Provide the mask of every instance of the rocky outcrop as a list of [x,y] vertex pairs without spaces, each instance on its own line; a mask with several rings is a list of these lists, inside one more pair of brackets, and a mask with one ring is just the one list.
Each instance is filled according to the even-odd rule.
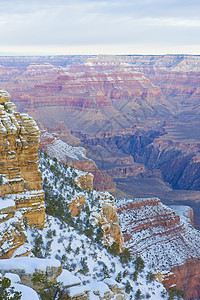
[[191,259],[187,259],[183,265],[174,267],[171,270],[171,277],[167,274],[163,276],[163,278],[162,282],[166,288],[168,288],[175,283],[178,290],[179,289],[184,290],[186,293],[186,298],[189,299],[199,299],[200,295],[200,259],[198,258],[193,258]]
[[68,295],[69,299],[74,300],[87,300],[92,298],[90,297],[95,297],[95,299],[106,300],[112,299],[121,300],[125,300],[126,298],[124,291],[124,286],[116,282],[115,280],[111,279],[106,279],[102,282],[97,282],[89,284],[82,286],[69,288],[68,291]]
[[79,170],[85,171],[89,173],[79,176],[77,183],[80,183],[83,188],[90,190],[93,188],[93,183],[95,189],[100,190],[106,190],[112,192],[116,190],[116,185],[109,175],[101,172],[98,168],[94,161],[86,157],[86,150],[82,147],[74,147],[68,144],[60,139],[58,134],[52,133],[48,133],[47,131],[43,130],[41,135],[40,148],[52,157],[56,157],[60,162],[65,163]]
[[178,289],[183,289],[187,295],[187,299],[193,299],[200,296],[199,283],[199,273],[198,269],[200,253],[199,249],[200,239],[200,235],[199,231],[194,229],[191,223],[190,216],[192,215],[191,208],[182,206],[172,206],[172,209],[162,204],[158,198],[151,198],[147,199],[134,199],[127,201],[121,200],[118,204],[118,212],[122,228],[125,244],[131,253],[141,255],[148,265],[155,267],[157,271],[156,276],[157,280],[161,281],[167,289],[174,286]]
[[75,217],[79,215],[81,211],[81,207],[82,207],[84,203],[85,205],[85,195],[80,193],[80,194],[76,196],[77,197],[71,200],[73,201],[69,202],[69,211],[70,211],[72,216],[76,216]]
[[[158,238],[159,240],[163,237],[168,240],[170,238],[175,235],[175,233],[179,231],[182,232],[182,227],[179,216],[175,214],[175,212],[163,206],[158,198],[152,198],[148,199],[140,199],[128,202],[121,205],[118,209],[118,213],[122,215],[127,219],[123,221],[129,220],[124,229],[122,229],[125,242],[133,253],[142,253],[146,247],[145,244],[150,242],[149,247],[153,243],[154,245],[153,229],[158,227],[163,229],[156,233],[155,234],[155,242]],[[152,230],[152,235],[147,236],[140,241],[137,241],[137,244],[134,243],[134,234],[142,231],[148,230],[146,231]],[[138,214],[141,214],[141,218],[139,218]],[[151,213],[148,213],[148,210],[151,211]],[[139,243],[141,242],[141,246]],[[169,235],[172,234],[172,236]]]
[[[23,233],[22,219],[27,220],[29,225],[34,225],[40,227],[44,226],[45,220],[44,193],[42,189],[42,184],[41,175],[38,169],[38,162],[37,149],[39,145],[39,140],[40,132],[34,120],[26,114],[20,114],[16,109],[15,105],[10,101],[8,92],[0,91],[0,165],[0,173],[2,177],[2,184],[0,187],[0,222],[8,221],[12,229],[3,236],[0,242],[3,245],[5,239],[9,240],[13,238],[13,240],[2,254],[2,257],[10,257],[16,249],[22,245],[26,239]],[[20,215],[19,221],[16,220]],[[11,219],[15,217],[13,221]]]
[[141,175],[146,172],[145,166],[143,165],[136,164],[132,166],[114,167],[113,169],[105,171],[104,172],[112,178],[126,178],[130,176],[132,177],[136,177],[140,174]]
[[93,188],[93,175],[90,173],[85,173],[87,174],[83,174],[79,176],[78,177],[75,181],[76,184],[80,184],[81,185],[83,189],[90,190],[94,189]]
[[124,245],[124,238],[123,238],[118,215],[114,197],[109,194],[110,193],[104,192],[99,192],[98,196],[99,202],[100,212],[95,212],[97,211],[91,212],[91,216],[92,220],[96,225],[100,224],[103,230],[103,243],[108,246],[111,246],[113,242],[116,242],[119,246],[120,252],[124,250],[125,246]]
[[92,296],[99,300],[110,299],[125,300],[126,298],[124,291],[125,287],[121,284],[112,279],[108,278],[103,281],[91,283],[89,284],[81,285],[81,280],[70,272],[62,268],[62,267],[59,261],[54,259],[24,258],[17,258],[8,260],[2,259],[0,261],[0,268],[1,274],[12,278],[18,276],[17,279],[19,281],[24,285],[32,288],[36,291],[39,292],[44,288],[42,284],[37,285],[32,281],[34,272],[40,272],[44,273],[47,281],[53,283],[62,282],[64,296],[68,299],[75,300],[89,300]]
[[[0,258],[11,258],[17,249],[18,249],[24,244],[26,240],[26,236],[24,230],[24,225],[22,221],[23,220],[16,217],[13,217],[8,220],[1,223],[0,226],[1,231],[0,236]],[[24,249],[20,254],[20,256],[27,255],[31,253],[31,250],[24,247]]]
[[8,272],[16,274],[20,277],[22,284],[26,285],[32,288],[37,291],[39,291],[44,287],[35,285],[32,281],[33,275],[36,271],[40,271],[44,273],[48,281],[56,283],[57,277],[61,274],[62,268],[61,263],[57,260],[53,259],[49,259],[33,258],[23,257],[25,258],[14,258],[7,260],[1,259],[0,262],[0,268],[1,272],[3,275]]
[[72,165],[73,167],[83,171],[86,171],[94,175],[93,180],[94,188],[97,190],[102,191],[106,190],[110,192],[114,192],[116,189],[116,184],[108,174],[104,172],[101,172],[95,163],[95,162],[89,159],[85,160],[75,161],[69,163],[69,165]]

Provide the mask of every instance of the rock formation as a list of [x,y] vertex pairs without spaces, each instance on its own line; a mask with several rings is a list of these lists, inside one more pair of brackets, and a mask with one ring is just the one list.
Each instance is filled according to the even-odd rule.
[[32,276],[35,271],[40,271],[44,272],[48,281],[52,282],[56,282],[57,278],[61,273],[62,271],[62,267],[59,261],[54,259],[44,259],[34,258],[25,257],[21,258],[12,258],[8,260],[2,259],[0,261],[0,269],[3,276],[6,272],[18,274],[20,278],[22,283],[22,284],[26,285],[32,288],[37,291],[41,290],[41,287],[36,286],[32,281]]
[[167,289],[174,285],[179,289],[183,289],[187,295],[187,299],[193,299],[200,296],[199,283],[200,282],[198,269],[200,253],[199,247],[200,243],[200,235],[199,231],[195,230],[192,225],[190,220],[191,208],[182,206],[173,206],[174,210],[162,204],[158,198],[151,198],[147,199],[141,199],[121,200],[118,204],[118,212],[124,238],[125,245],[133,254],[137,254],[142,256],[148,265],[156,267],[157,276]]
[[[164,180],[172,184],[172,188],[198,190],[200,185],[199,180],[199,158],[194,155],[195,144],[199,143],[199,93],[198,80],[200,72],[199,65],[199,56],[185,55],[114,56],[82,56],[44,57],[40,58],[36,57],[13,58],[2,57],[0,60],[2,77],[7,79],[1,82],[3,86],[11,91],[12,96],[20,111],[28,111],[46,127],[56,129],[64,141],[81,143],[73,137],[69,131],[73,130],[96,134],[101,133],[106,134],[111,131],[122,129],[130,129],[137,125],[142,137],[144,127],[159,131],[158,124],[162,124],[161,134],[165,133],[164,139],[160,138],[155,143],[139,140],[148,144],[145,153],[140,153],[140,146],[134,157],[136,163],[144,163],[146,168],[153,167],[151,162],[156,162],[161,171]],[[114,191],[114,184],[106,174],[100,176],[99,172],[95,171],[102,182],[109,181],[109,190]],[[109,151],[93,159],[98,165],[97,160],[104,161]],[[186,155],[184,148],[190,149]],[[130,155],[132,151],[127,151],[126,156]],[[99,148],[91,149],[96,153]],[[118,171],[121,177],[122,170]],[[126,143],[122,143],[126,149]],[[110,148],[107,143],[106,149]]]
[[[18,247],[24,244],[26,238],[23,232],[23,224],[22,220],[27,220],[28,224],[41,227],[44,226],[45,220],[44,193],[42,189],[42,184],[41,175],[38,169],[38,161],[37,150],[39,143],[40,132],[34,120],[26,114],[20,114],[16,109],[15,105],[10,101],[8,92],[0,91],[0,148],[0,172],[2,179],[2,183],[0,187],[0,210],[1,222],[3,221],[6,226],[5,227],[1,234],[2,237],[0,243],[3,253],[1,253],[1,257],[10,257]],[[7,247],[3,246],[6,240],[10,239],[11,241]]]
[[88,172],[88,174],[84,174],[77,179],[81,184],[84,189],[92,189],[94,183],[94,188],[101,191],[104,190],[111,192],[115,191],[116,185],[109,175],[101,172],[98,168],[94,161],[86,157],[86,150],[82,147],[74,147],[68,144],[60,139],[58,134],[52,133],[48,133],[47,131],[43,130],[41,135],[40,148],[52,157],[56,157],[60,162],[67,164],[79,170]]
[[119,246],[120,251],[123,251],[125,247],[124,244],[124,240],[120,226],[119,221],[118,213],[117,212],[117,208],[115,204],[115,199],[108,193],[100,192],[99,195],[99,201],[101,209],[100,213],[98,214],[95,212],[91,214],[91,215],[94,220],[96,224],[100,223],[102,227],[104,233],[103,237],[105,246],[106,245],[111,246],[113,242],[116,242]]

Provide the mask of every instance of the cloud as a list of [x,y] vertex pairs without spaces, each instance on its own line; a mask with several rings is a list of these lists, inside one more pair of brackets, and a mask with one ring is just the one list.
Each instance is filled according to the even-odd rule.
[[172,45],[179,47],[183,45],[187,46],[192,45],[199,45],[198,37],[200,32],[200,26],[199,15],[200,5],[199,1],[193,0],[128,0],[124,1],[112,0],[107,1],[95,0],[45,0],[41,1],[37,0],[33,1],[11,0],[1,1],[0,21],[0,31],[1,47],[33,47],[32,49],[47,47],[78,47],[105,45],[111,47],[115,45],[139,45],[142,47],[160,47]]

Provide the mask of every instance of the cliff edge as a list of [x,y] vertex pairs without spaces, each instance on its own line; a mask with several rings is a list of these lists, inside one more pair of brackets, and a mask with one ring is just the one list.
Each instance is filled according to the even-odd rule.
[[24,244],[26,239],[24,232],[24,222],[29,225],[33,225],[39,227],[43,227],[45,222],[45,216],[44,193],[42,189],[42,182],[41,175],[38,169],[38,155],[37,150],[39,145],[40,133],[39,129],[33,118],[26,114],[17,112],[16,106],[10,100],[10,96],[6,91],[0,90],[0,225],[1,229],[0,238],[0,247],[1,249],[0,258],[8,258],[12,256],[14,252],[18,249],[17,256],[25,255],[30,252],[29,250],[24,252],[25,248],[20,252],[18,248]]

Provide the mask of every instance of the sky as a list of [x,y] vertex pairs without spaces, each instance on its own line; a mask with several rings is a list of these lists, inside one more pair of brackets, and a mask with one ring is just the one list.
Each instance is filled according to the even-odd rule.
[[196,54],[200,55],[200,0],[93,0],[0,0],[0,55],[43,55],[94,54]]

